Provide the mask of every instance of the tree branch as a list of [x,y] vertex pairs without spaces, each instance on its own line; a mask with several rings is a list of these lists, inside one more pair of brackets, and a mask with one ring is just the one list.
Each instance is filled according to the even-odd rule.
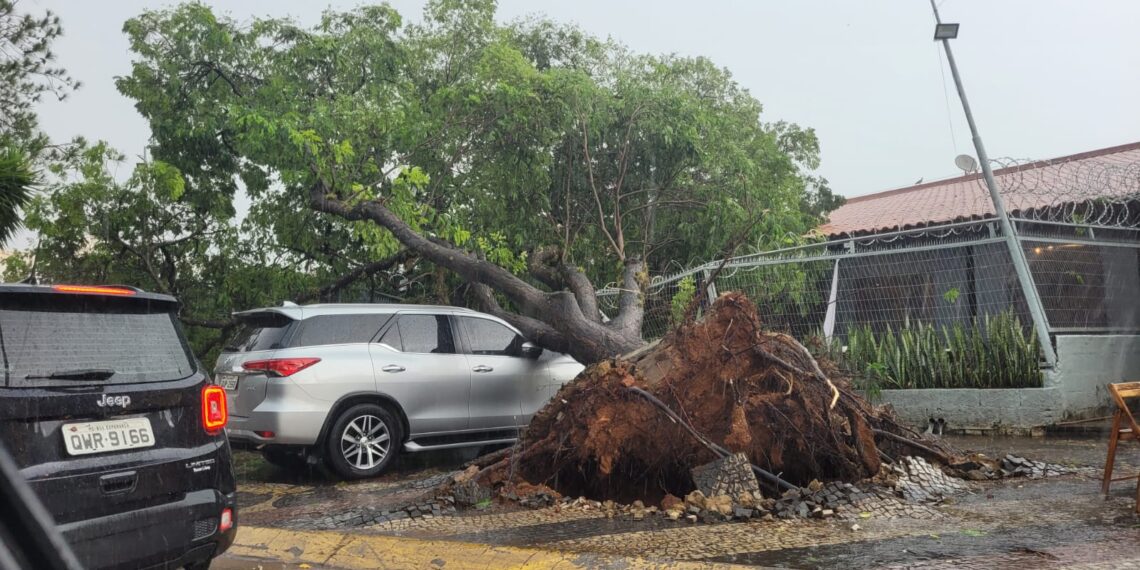
[[437,242],[420,235],[395,214],[378,201],[369,201],[350,206],[335,197],[323,180],[318,179],[310,191],[310,203],[315,210],[335,215],[351,221],[370,220],[389,230],[403,244],[429,261],[449,269],[471,282],[486,284],[503,293],[525,311],[537,310],[546,300],[544,293],[496,264],[478,259],[463,251]]
[[211,71],[228,84],[234,94],[239,97],[243,97],[243,94],[239,88],[231,78],[226,73],[222,71],[218,65],[213,62],[203,60],[193,61],[193,65],[203,68],[207,71],[207,73]]
[[562,276],[554,267],[562,253],[556,248],[547,246],[534,249],[528,259],[527,267],[530,274],[537,280],[553,290],[562,289],[565,285]]
[[644,262],[636,258],[626,261],[623,271],[618,304],[618,313],[611,322],[611,326],[628,334],[637,334],[640,338],[644,312],[643,277]]
[[582,145],[588,176],[589,185],[593,194],[598,211],[600,228],[603,233],[609,241],[619,259],[625,261],[624,253],[621,247],[611,234],[608,229],[605,218],[604,211],[600,198],[600,194],[595,183],[592,161],[589,150],[588,135],[588,128],[584,119],[580,119],[580,123],[582,127],[583,140]]
[[338,291],[350,285],[362,277],[386,270],[413,257],[412,252],[404,249],[392,255],[380,260],[355,268],[333,282],[301,295],[295,299],[299,303],[314,300],[318,300]]
[[601,323],[601,316],[598,307],[596,290],[588,277],[577,268],[565,263],[560,263],[559,270],[566,287],[572,292],[584,316],[594,322]]
[[470,292],[481,311],[503,319],[519,330],[527,339],[553,351],[566,353],[571,352],[571,345],[568,339],[564,335],[540,320],[512,313],[503,309],[496,299],[490,287],[480,283],[471,283]]
[[173,294],[170,285],[162,277],[153,265],[148,255],[128,243],[116,232],[112,232],[111,236],[119,245],[142,261],[145,270],[162,293],[169,295]]
[[[406,247],[437,266],[450,270],[473,285],[482,284],[506,296],[528,318],[501,312],[503,318],[534,336],[534,341],[551,350],[565,351],[584,363],[591,363],[632,350],[643,344],[640,334],[641,315],[629,310],[624,322],[637,324],[621,329],[599,323],[585,316],[572,293],[568,291],[544,292],[496,264],[480,259],[441,240],[428,238],[420,234],[379,201],[369,201],[350,206],[339,198],[319,176],[310,189],[310,206],[315,210],[335,215],[350,221],[368,220],[388,230]],[[640,308],[641,291],[639,287],[633,294],[637,302],[626,306]],[[636,260],[631,266],[641,268],[641,262]]]

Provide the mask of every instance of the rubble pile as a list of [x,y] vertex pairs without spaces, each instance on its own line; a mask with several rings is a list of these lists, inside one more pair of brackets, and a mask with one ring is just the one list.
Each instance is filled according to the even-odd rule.
[[1009,453],[998,462],[981,455],[971,455],[963,461],[951,465],[952,469],[963,478],[976,481],[992,480],[1013,477],[1025,477],[1031,479],[1037,479],[1076,473],[1080,471],[1069,467],[1032,460],[1016,456]]
[[905,457],[890,465],[891,487],[903,498],[912,502],[937,502],[949,496],[969,490],[969,486],[964,481],[947,475],[938,467],[919,457]]

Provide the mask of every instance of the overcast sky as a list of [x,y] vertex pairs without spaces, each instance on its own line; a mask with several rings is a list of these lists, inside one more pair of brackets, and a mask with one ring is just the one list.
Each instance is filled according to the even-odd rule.
[[[853,196],[955,175],[954,155],[973,152],[970,136],[942,53],[932,38],[933,18],[927,0],[840,1],[836,0],[642,0],[500,0],[499,18],[505,22],[534,12],[576,23],[594,35],[612,37],[640,52],[706,56],[727,69],[764,105],[766,121],[786,120],[816,129],[822,145],[822,173],[840,195]],[[940,0],[943,20],[963,24],[953,47],[988,151],[992,157],[1047,158],[1140,140],[1140,2],[1132,0]],[[59,62],[85,85],[66,102],[46,102],[39,107],[44,128],[57,140],[77,135],[106,140],[129,156],[141,155],[150,133],[146,124],[114,86],[113,77],[128,74],[131,56],[121,28],[124,20],[148,8],[168,6],[174,2],[129,0],[102,1],[20,0],[18,9],[35,13],[50,8],[62,17],[65,35],[57,46]],[[300,0],[207,2],[241,21],[256,16],[292,16],[310,25],[330,3]],[[394,0],[390,2],[408,19],[419,20],[423,0]],[[360,2],[332,2],[332,9],[348,9]]]

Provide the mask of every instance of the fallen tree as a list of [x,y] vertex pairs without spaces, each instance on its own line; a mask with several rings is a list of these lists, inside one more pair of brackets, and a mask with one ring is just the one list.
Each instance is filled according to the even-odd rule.
[[567,495],[624,501],[659,498],[667,494],[683,496],[693,488],[690,469],[731,453],[745,452],[762,483],[774,490],[806,485],[811,481],[856,481],[877,475],[882,463],[904,455],[921,455],[948,464],[956,454],[938,441],[928,439],[897,423],[888,409],[874,409],[829,362],[818,363],[807,348],[790,336],[764,330],[754,305],[742,293],[728,293],[719,298],[706,318],[682,325],[658,343],[592,366],[565,388],[536,416],[517,447],[486,460],[474,480],[487,487],[519,479],[545,485]]

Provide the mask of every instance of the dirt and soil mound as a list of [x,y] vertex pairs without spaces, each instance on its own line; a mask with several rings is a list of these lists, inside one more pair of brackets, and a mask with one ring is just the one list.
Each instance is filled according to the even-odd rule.
[[888,410],[875,410],[830,363],[817,361],[805,347],[790,336],[764,330],[754,305],[741,293],[728,293],[719,298],[704,319],[682,325],[658,343],[621,358],[596,363],[566,387],[535,417],[521,442],[478,475],[479,483],[493,485],[520,478],[534,484],[547,485],[566,495],[625,501],[659,499],[667,494],[683,497],[694,488],[689,470],[731,453],[743,452],[757,469],[763,483],[772,488],[807,485],[810,481],[857,481],[876,475],[884,458],[919,453],[946,463],[952,452],[897,424]]

